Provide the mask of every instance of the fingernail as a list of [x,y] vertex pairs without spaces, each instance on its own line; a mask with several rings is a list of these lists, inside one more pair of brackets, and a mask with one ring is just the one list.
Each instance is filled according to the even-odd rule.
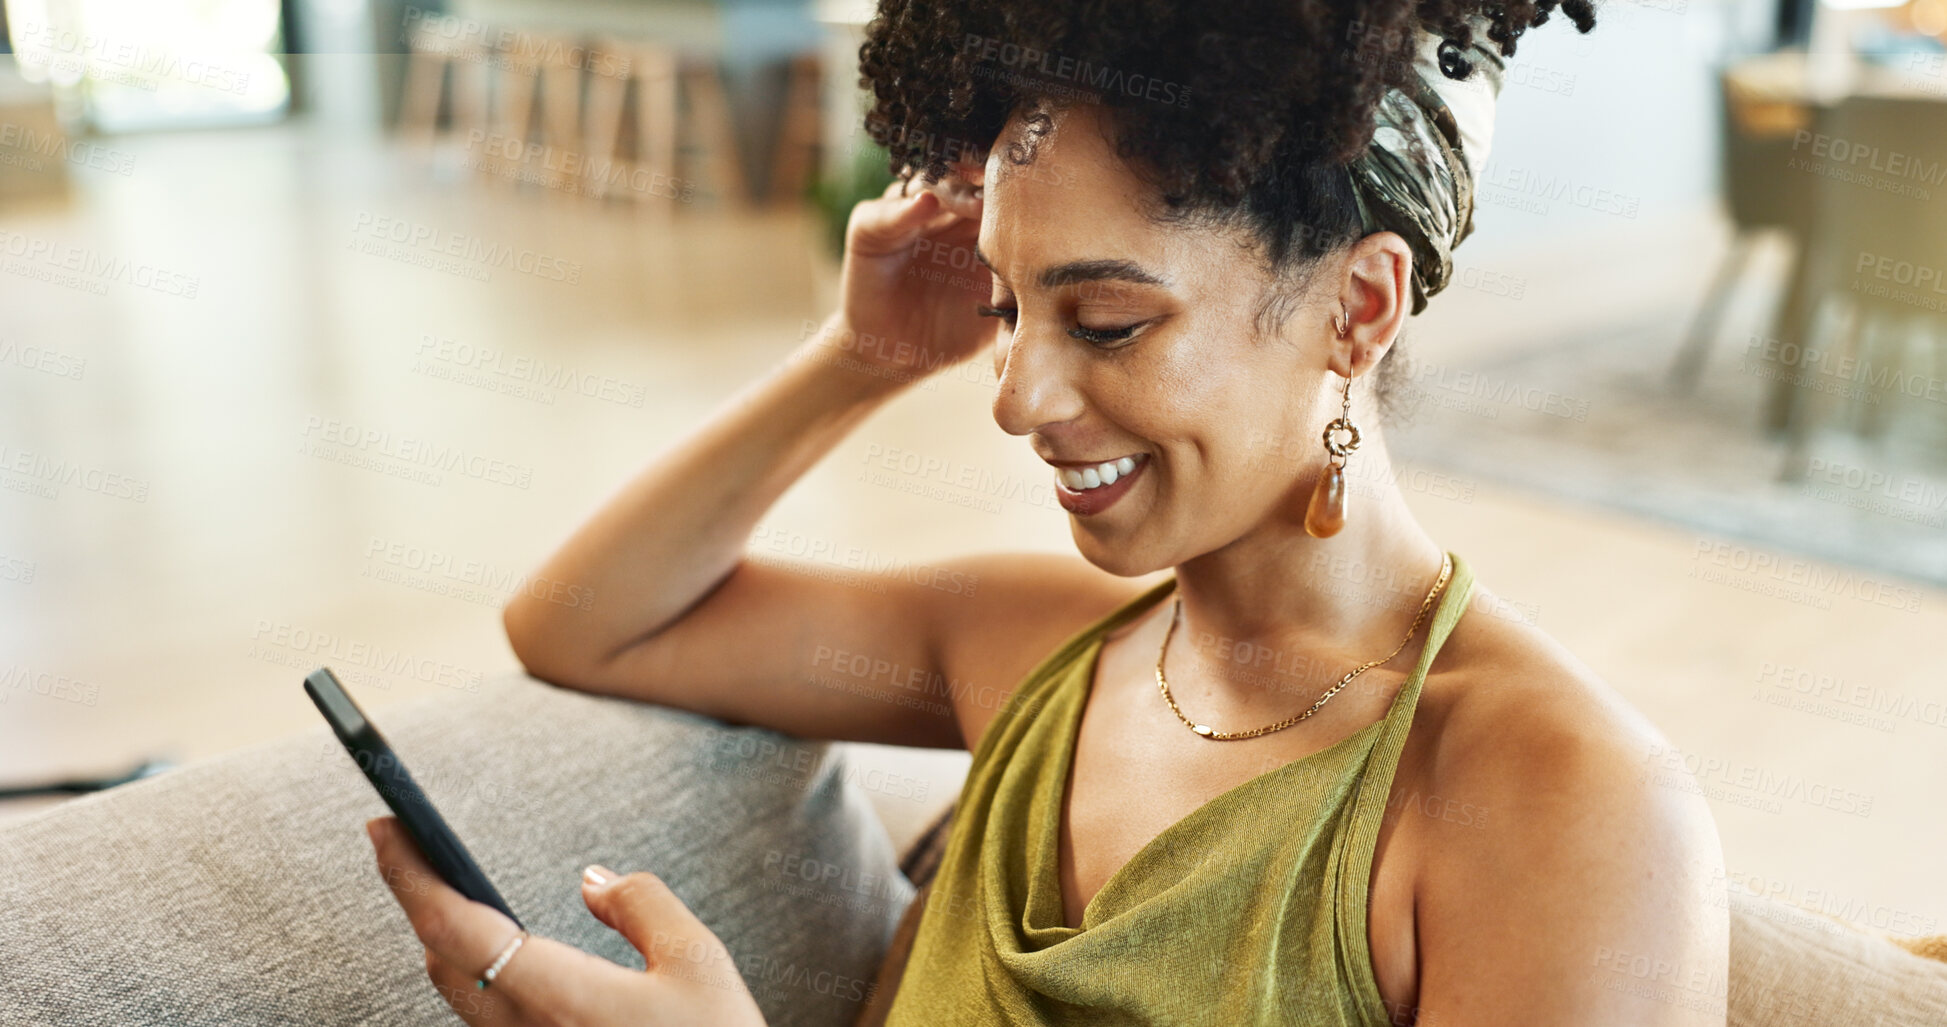
[[616,876],[615,872],[600,865],[590,865],[584,869],[583,876],[587,882],[598,887],[605,885]]
[[376,846],[379,840],[378,834],[376,828],[377,820],[369,820],[364,825],[371,843]]

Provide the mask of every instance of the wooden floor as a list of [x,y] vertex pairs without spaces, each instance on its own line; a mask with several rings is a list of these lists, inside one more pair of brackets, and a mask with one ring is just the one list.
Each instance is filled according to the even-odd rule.
[[[830,303],[833,270],[813,223],[797,213],[737,216],[697,209],[663,220],[580,198],[484,186],[391,148],[280,130],[127,140],[138,173],[89,177],[70,206],[5,212],[0,259],[0,780],[111,770],[146,755],[196,760],[314,724],[298,680],[310,666],[330,662],[376,707],[515,668],[497,619],[507,579],[528,570],[647,457],[740,385],[780,359]],[[1929,592],[1916,612],[1842,599],[1826,609],[1785,601],[1712,568],[1714,538],[1482,485],[1464,502],[1413,494],[1428,527],[1634,702],[1701,768],[1726,841],[1733,883],[1904,933],[1938,933],[1947,904],[1940,783],[1947,778],[1947,682],[1939,673],[1947,597]],[[991,422],[986,381],[952,375],[887,407],[788,495],[767,523],[795,546],[858,546],[889,560],[1000,546],[1070,549],[1061,511],[978,490],[930,497],[859,475],[892,449],[1038,483],[1046,468]],[[1416,324],[1417,345],[1476,353],[1540,331],[1561,337],[1647,305],[1694,303],[1720,241],[1669,227],[1612,248],[1498,253],[1496,268],[1528,279],[1518,324],[1490,297],[1456,289]],[[859,757],[928,781],[929,800],[891,814],[917,819],[956,791],[966,755],[860,748]],[[1894,700],[1886,715],[1835,702],[1793,704],[1820,676]],[[1597,264],[1614,284],[1599,297],[1565,284]]]

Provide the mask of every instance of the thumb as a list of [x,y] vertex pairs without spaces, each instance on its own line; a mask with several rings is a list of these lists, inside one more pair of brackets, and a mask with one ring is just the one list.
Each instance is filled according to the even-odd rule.
[[584,870],[582,886],[584,900],[593,915],[628,940],[643,956],[650,973],[673,964],[706,972],[721,971],[737,974],[726,947],[658,876],[644,872],[621,875],[596,864]]

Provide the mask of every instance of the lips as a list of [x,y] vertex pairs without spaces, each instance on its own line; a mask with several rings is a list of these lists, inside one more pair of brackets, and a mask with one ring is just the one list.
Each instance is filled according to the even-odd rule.
[[[1149,462],[1148,454],[1139,454],[1080,468],[1058,466],[1055,470],[1057,500],[1065,510],[1080,516],[1094,515],[1106,510],[1130,490],[1146,469]],[[1105,471],[1116,475],[1113,482],[1092,487],[1077,488],[1069,483],[1079,477],[1084,483],[1091,478],[1099,482],[1106,477]],[[1120,469],[1124,466],[1130,466],[1126,472]]]

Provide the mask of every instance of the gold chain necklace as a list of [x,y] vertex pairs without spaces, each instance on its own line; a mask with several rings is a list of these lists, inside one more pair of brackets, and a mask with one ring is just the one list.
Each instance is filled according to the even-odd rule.
[[1408,632],[1395,649],[1384,657],[1366,663],[1347,673],[1304,712],[1272,725],[1242,732],[1221,732],[1208,725],[1195,723],[1185,716],[1171,694],[1163,669],[1170,638],[1180,617],[1181,605],[1180,595],[1176,597],[1170,622],[1162,642],[1156,667],[1156,679],[1163,698],[1178,718],[1198,735],[1213,740],[1233,740],[1251,738],[1289,727],[1311,716],[1353,679],[1364,672],[1388,661],[1398,654],[1414,636],[1451,576],[1452,561],[1450,555],[1443,555],[1442,566],[1436,581],[1427,594]]

